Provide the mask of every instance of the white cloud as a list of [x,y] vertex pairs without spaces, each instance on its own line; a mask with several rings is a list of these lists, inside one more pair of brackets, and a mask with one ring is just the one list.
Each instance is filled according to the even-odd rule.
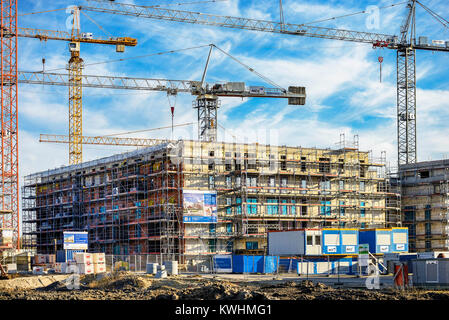
[[[256,132],[268,128],[279,131],[279,144],[329,147],[339,140],[339,134],[345,132],[347,138],[359,133],[361,149],[379,151],[385,150],[394,161],[396,149],[396,77],[394,52],[389,49],[383,69],[383,84],[378,83],[378,64],[370,46],[338,41],[331,41],[213,27],[89,13],[113,34],[139,35],[139,45],[122,55],[115,54],[112,46],[82,46],[82,57],[88,63],[137,56],[162,51],[215,43],[264,75],[285,87],[292,85],[307,86],[307,106],[299,107],[288,106],[285,101],[265,100],[243,101],[237,98],[224,98],[219,113],[219,123],[240,135]],[[108,134],[169,125],[171,121],[168,102],[165,94],[92,89],[86,89],[84,93],[84,134],[89,135]],[[444,88],[445,79],[436,70],[436,59],[429,55],[418,61],[418,85],[436,77],[442,81],[438,90],[418,90],[418,127],[419,157],[442,152],[449,147],[446,141],[447,101],[448,92]],[[84,73],[95,74],[187,79],[200,79],[208,52],[208,47],[162,56],[155,56],[123,62],[86,66]],[[67,88],[54,87],[45,94],[25,93],[19,99],[20,115],[24,120],[47,125],[48,130],[63,133],[67,132]],[[21,143],[22,165],[32,171],[54,167],[67,162],[68,146],[51,144],[42,146],[36,142],[36,127],[22,127],[25,136]],[[288,22],[298,23],[345,14],[360,10],[326,1],[318,2],[284,1],[284,13]],[[280,17],[277,5],[266,1],[249,3],[233,0],[206,7],[208,11],[224,15],[276,20]],[[257,77],[236,64],[222,54],[214,52],[207,78],[211,82],[219,80],[254,82],[261,81]],[[39,70],[43,49],[39,42],[30,40],[21,44],[20,69]],[[178,95],[175,114],[175,123],[196,122],[196,114],[192,107],[193,96]],[[65,67],[68,54],[65,45],[49,42],[46,49],[47,69]],[[398,8],[381,11],[381,28],[373,32],[397,33],[403,11]],[[84,148],[86,160],[117,152],[115,147],[88,146]],[[196,126],[175,128],[175,137],[196,137]],[[171,132],[167,129],[131,135],[149,137],[170,136]],[[350,121],[366,122],[367,128],[353,129]],[[334,23],[350,28],[352,24],[349,17]],[[380,124],[366,119],[368,115],[385,118]],[[202,11],[204,5],[176,9]],[[45,19],[23,21],[44,25]],[[37,159],[46,159],[50,153],[52,158],[35,166]],[[363,16],[356,20],[363,30]],[[61,26],[63,18],[54,21]],[[384,0],[379,6],[392,3]],[[39,91],[39,87],[33,87],[33,91]],[[53,97],[49,94],[53,89],[55,93]],[[56,150],[54,158],[51,150]]]

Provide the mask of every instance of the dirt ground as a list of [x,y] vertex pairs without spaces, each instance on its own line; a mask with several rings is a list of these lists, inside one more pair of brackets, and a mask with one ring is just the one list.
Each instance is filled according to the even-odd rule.
[[391,289],[375,290],[353,289],[344,288],[336,289],[323,284],[305,280],[301,281],[285,281],[281,282],[272,280],[254,281],[232,281],[213,279],[206,279],[200,276],[173,276],[163,279],[156,279],[151,275],[139,275],[124,272],[99,276],[81,276],[78,290],[69,290],[64,282],[68,275],[25,276],[7,280],[0,280],[0,300],[14,300],[18,299],[33,300],[145,300],[160,299],[183,300],[321,300],[449,300],[449,291],[439,291],[409,290],[403,291]]

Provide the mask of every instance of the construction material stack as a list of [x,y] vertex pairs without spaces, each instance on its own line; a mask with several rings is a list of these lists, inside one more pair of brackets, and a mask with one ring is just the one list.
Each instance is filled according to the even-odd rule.
[[151,274],[155,275],[157,272],[158,267],[158,263],[148,263],[146,266],[146,272],[147,274]]
[[13,244],[13,229],[0,229],[0,247],[8,248],[12,248]]
[[74,256],[79,275],[80,274],[88,275],[89,274],[94,274],[93,255],[90,253],[75,253]]
[[36,254],[34,257],[33,265],[33,269],[32,269],[34,274],[42,274],[46,272],[50,269],[54,269],[56,265],[56,255],[54,254]]
[[92,255],[93,259],[94,273],[97,274],[104,273],[106,272],[105,253],[93,253]]
[[167,271],[168,275],[178,275],[178,261],[167,261],[165,262],[164,263],[165,268]]

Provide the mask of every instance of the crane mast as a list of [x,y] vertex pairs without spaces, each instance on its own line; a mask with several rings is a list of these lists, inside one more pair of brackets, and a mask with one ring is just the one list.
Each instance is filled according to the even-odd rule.
[[125,46],[137,46],[137,40],[129,37],[121,37],[105,39],[95,39],[90,36],[83,36],[80,32],[80,12],[78,6],[71,7],[73,18],[71,33],[59,31],[35,29],[29,28],[19,28],[17,33],[18,37],[35,38],[42,40],[56,40],[69,41],[70,58],[66,68],[68,72],[69,102],[69,164],[77,164],[82,162],[82,87],[84,62],[80,55],[80,43],[88,43],[99,44],[116,45],[116,52],[123,52]]
[[415,26],[415,12],[416,4],[415,0],[410,0],[407,5],[407,16],[401,28],[401,45],[397,51],[397,121],[398,153],[398,168],[402,165],[417,162],[416,114],[416,51],[414,47],[415,39],[414,40]]
[[[77,164],[82,162],[82,144],[81,142],[82,132],[82,70],[84,67],[84,62],[80,55],[80,42],[69,42],[69,48],[71,56],[67,66],[67,69],[69,73],[69,164]],[[77,7],[73,7],[72,39],[79,36],[79,11]]]
[[0,187],[0,229],[4,228],[13,230],[14,247],[20,248],[20,241],[19,232],[20,228],[19,211],[19,185],[18,168],[19,164],[18,157],[18,124],[17,101],[17,2],[14,0],[1,0],[0,16],[1,24],[1,46],[0,50],[1,58],[1,128]]

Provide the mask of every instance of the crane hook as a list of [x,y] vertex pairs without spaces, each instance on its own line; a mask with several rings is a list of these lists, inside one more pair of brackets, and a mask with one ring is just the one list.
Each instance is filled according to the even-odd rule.
[[380,83],[382,83],[382,68],[383,58],[384,57],[380,56],[378,58],[380,69]]

